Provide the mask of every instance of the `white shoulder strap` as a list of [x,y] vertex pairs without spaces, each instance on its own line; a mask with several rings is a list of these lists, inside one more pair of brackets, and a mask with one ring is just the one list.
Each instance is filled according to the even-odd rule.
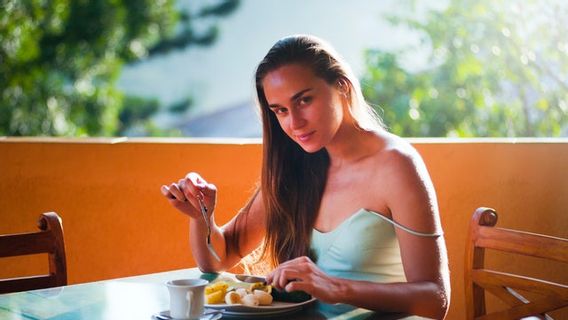
[[439,237],[443,235],[443,233],[426,233],[415,231],[404,226],[386,217],[379,213],[368,210],[366,210],[378,216],[384,220],[390,223],[394,226],[399,228],[409,233],[417,236],[428,237]]

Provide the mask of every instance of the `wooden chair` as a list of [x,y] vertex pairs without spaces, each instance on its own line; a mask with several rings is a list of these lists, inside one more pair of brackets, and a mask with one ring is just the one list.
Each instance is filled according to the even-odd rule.
[[[532,316],[542,319],[553,319],[544,313],[568,307],[568,285],[544,280],[485,269],[484,264],[484,249],[487,248],[510,253],[536,257],[559,262],[568,263],[568,240],[544,235],[500,228],[496,228],[497,214],[494,209],[481,207],[475,211],[471,220],[467,244],[465,271],[466,305],[467,319],[488,319],[517,319]],[[487,314],[485,306],[485,291],[490,292],[508,305],[508,309]],[[531,302],[518,293],[515,289],[534,294],[539,297]]]
[[47,253],[49,260],[49,275],[41,275],[0,280],[0,294],[5,293],[53,287],[67,285],[67,280],[66,261],[64,239],[61,218],[54,212],[50,212],[41,214],[38,224],[39,232],[15,234],[4,235],[0,235],[0,258],[5,257],[17,256],[34,254]]

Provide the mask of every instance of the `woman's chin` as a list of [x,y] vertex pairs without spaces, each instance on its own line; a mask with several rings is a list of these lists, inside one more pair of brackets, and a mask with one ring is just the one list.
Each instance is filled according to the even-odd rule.
[[305,152],[310,153],[315,153],[321,150],[322,148],[322,146],[318,145],[306,145],[300,144],[300,146]]

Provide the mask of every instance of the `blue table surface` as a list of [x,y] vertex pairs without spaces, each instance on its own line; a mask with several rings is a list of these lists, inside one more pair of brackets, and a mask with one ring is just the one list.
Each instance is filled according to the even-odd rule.
[[[192,268],[132,277],[115,279],[60,287],[0,295],[0,319],[94,319],[151,319],[152,315],[169,308],[169,295],[165,283],[170,280],[189,278],[205,278],[209,280],[217,276],[212,274],[203,274],[196,268]],[[337,306],[315,303],[295,313],[282,315],[280,319],[334,319],[338,320],[357,319],[422,319],[418,317],[387,314],[379,314],[362,308],[344,308]]]

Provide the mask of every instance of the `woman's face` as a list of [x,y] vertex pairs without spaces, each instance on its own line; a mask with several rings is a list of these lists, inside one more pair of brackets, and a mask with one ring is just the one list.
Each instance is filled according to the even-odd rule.
[[270,110],[274,112],[283,131],[307,152],[313,153],[325,147],[334,137],[343,119],[343,108],[341,96],[336,86],[330,85],[324,80],[316,76],[309,67],[298,64],[290,64],[281,67],[267,74],[262,81],[264,91]]

